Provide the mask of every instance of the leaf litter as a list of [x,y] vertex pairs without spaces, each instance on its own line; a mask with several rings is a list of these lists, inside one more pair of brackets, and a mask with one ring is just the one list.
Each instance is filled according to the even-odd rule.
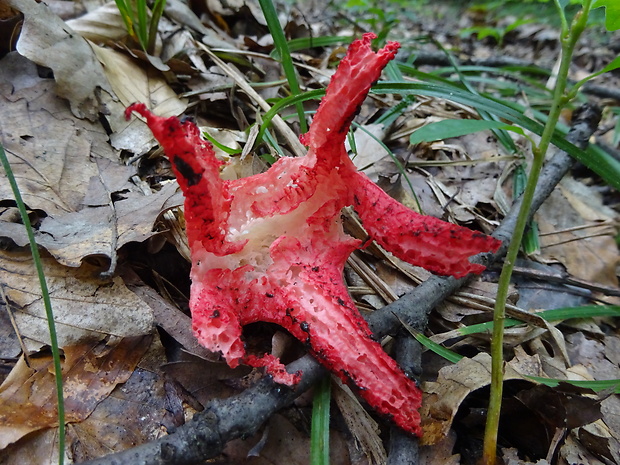
[[[3,118],[0,134],[37,227],[38,244],[53,256],[45,259],[47,275],[58,283],[52,298],[60,322],[68,322],[62,346],[65,354],[87,355],[84,344],[117,344],[126,338],[151,333],[153,320],[162,331],[164,349],[154,337],[150,350],[127,383],[99,396],[120,404],[116,408],[98,403],[88,420],[76,422],[68,434],[70,443],[84,445],[71,453],[74,461],[100,456],[166,434],[212,398],[198,393],[202,386],[221,385],[215,392],[235,392],[253,381],[217,362],[190,339],[187,306],[188,279],[168,274],[166,263],[157,263],[157,255],[170,252],[170,224],[162,221],[164,212],[182,203],[174,184],[160,182],[171,176],[157,152],[144,156],[154,144],[144,127],[125,126],[121,112],[135,94],[153,98],[152,104],[174,102],[159,114],[180,115],[187,107],[177,89],[211,89],[219,94],[205,109],[210,93],[198,94],[189,113],[223,129],[244,130],[256,116],[256,104],[235,89],[228,78],[205,57],[198,41],[217,47],[258,54],[268,52],[270,44],[259,8],[213,2],[197,29],[204,37],[185,35],[185,43],[167,63],[171,70],[182,70],[187,76],[164,75],[125,47],[100,49],[77,38],[80,53],[71,58],[84,65],[88,77],[69,75],[64,67],[72,62],[52,43],[43,57],[37,32],[24,28],[22,53],[38,64],[52,68],[54,79],[39,77],[38,69],[15,53],[4,56],[0,70],[2,113],[18,119]],[[385,156],[367,163],[379,182],[414,206],[406,176],[411,181],[425,213],[466,223],[489,233],[497,223],[498,195],[510,199],[509,160],[482,163],[495,155],[506,156],[487,132],[410,148],[405,141],[409,133],[398,130],[412,120],[472,117],[472,109],[430,98],[426,106],[408,109],[401,122],[378,133],[407,168],[403,176]],[[583,201],[597,198],[587,179],[576,187],[564,184],[555,195],[565,199],[538,215],[544,239],[540,255],[529,258],[563,269],[585,280],[616,286],[617,249],[613,240],[617,211]],[[524,399],[531,406],[534,384],[522,377],[531,373],[573,379],[609,379],[618,377],[617,330],[612,319],[600,319],[593,322],[560,324],[564,341],[551,338],[548,330],[534,336],[515,333],[510,364],[518,374],[509,384],[506,406],[522,412]],[[519,449],[503,449],[506,463],[545,463],[548,455],[557,451],[557,463],[618,463],[618,397],[550,390],[535,394],[548,405],[563,399],[564,408],[571,408],[572,399],[595,399],[587,411],[602,418],[584,425],[546,425],[545,440],[524,460],[525,447],[515,438],[544,419],[525,413],[509,444]],[[28,259],[19,249],[26,242],[10,211],[11,194],[0,185],[2,208],[0,234],[9,247],[2,257],[2,286],[13,315],[17,315],[18,336],[28,343],[29,357],[45,357],[45,329],[32,290],[37,289],[31,272],[24,272]],[[361,291],[374,296],[372,308],[381,305],[389,295],[400,296],[427,275],[397,261],[383,262],[384,253],[371,248],[360,257],[367,269],[346,270],[350,279],[362,272]],[[453,401],[442,399],[452,418],[437,443],[451,446],[423,446],[422,457],[442,456],[446,463],[467,463],[465,448],[449,438],[469,436],[460,424],[477,425],[486,380]],[[269,444],[256,452],[267,459],[295,453],[306,449],[307,405],[301,404],[301,420],[288,408],[260,434]],[[488,319],[485,306],[470,299],[448,302],[430,319],[429,336]],[[505,44],[508,55],[543,61],[552,54],[547,36],[554,38],[548,27],[524,25]],[[45,458],[54,456],[54,429],[17,441],[4,451],[18,463],[46,463]],[[459,365],[438,369],[445,363],[429,352],[425,356],[425,380],[442,385],[448,370],[462,377],[474,372]],[[426,21],[446,43],[455,42],[476,57],[492,55],[493,46],[456,38],[446,26]],[[365,463],[351,440],[347,427],[333,425],[340,449],[333,463]],[[327,35],[334,17],[312,3],[306,18],[319,17],[312,33]],[[332,73],[325,65],[338,54],[321,57],[299,54],[314,77]],[[486,349],[486,338],[447,340],[448,346],[468,354]],[[247,68],[253,57],[248,53],[246,64],[235,64],[245,80],[260,81],[263,67]],[[369,124],[383,103],[369,100],[357,120],[360,125]],[[475,282],[463,294],[493,296],[493,283]],[[303,19],[288,16],[290,34],[308,35],[310,28]],[[101,279],[116,254],[120,263],[119,278]],[[129,293],[137,282],[123,271],[133,267],[141,286],[161,292]],[[141,415],[139,409],[149,409],[148,393],[174,417],[160,408],[150,417]],[[102,40],[121,41],[120,31],[96,26]],[[249,448],[224,453],[238,462],[257,463],[258,458],[244,458]],[[255,168],[237,168],[237,157],[230,156],[230,165],[238,173],[255,174],[262,164],[251,162]],[[172,12],[167,20],[190,25],[194,18]],[[191,378],[192,370],[215,373],[212,381]],[[103,424],[118,425],[118,432],[108,437],[99,429]],[[135,177],[153,188],[153,195],[144,195]],[[13,1],[27,13],[36,7],[25,0]],[[616,302],[593,290],[585,298]],[[372,157],[378,153],[362,141],[358,148]],[[76,394],[83,405],[92,393],[85,389]],[[174,35],[164,24],[164,43],[172,42]],[[559,341],[566,345],[569,361],[557,351]],[[554,440],[554,428],[564,428],[564,439]],[[183,217],[176,213],[166,219],[183,225]],[[128,394],[138,410],[127,413]],[[54,14],[42,12],[52,30]],[[416,32],[413,27],[396,38],[400,40]],[[514,296],[527,290],[517,283]],[[124,360],[118,356],[113,363],[120,369]],[[127,166],[127,157],[143,157]],[[15,62],[13,75],[4,63]],[[199,354],[187,360],[184,350]],[[323,78],[310,78],[307,84],[314,85]],[[112,78],[106,66],[119,70]],[[103,126],[97,121],[101,113],[107,121]],[[174,409],[164,398],[176,399]],[[428,421],[447,420],[428,415]],[[98,444],[86,439],[101,436]],[[284,436],[278,447],[272,440]],[[440,407],[429,401],[426,408]],[[462,15],[464,24],[473,18]]]

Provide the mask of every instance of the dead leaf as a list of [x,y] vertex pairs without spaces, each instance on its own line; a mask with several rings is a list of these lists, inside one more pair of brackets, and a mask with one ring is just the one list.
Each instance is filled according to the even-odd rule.
[[161,328],[183,346],[185,350],[192,354],[207,360],[215,362],[220,360],[220,355],[212,353],[198,343],[192,332],[192,328],[191,317],[185,314],[165,300],[153,289],[145,285],[134,275],[129,277],[128,288],[145,302],[153,312],[155,324]]
[[116,3],[112,1],[104,4],[75,19],[67,20],[66,24],[83,37],[93,42],[97,43],[109,41],[117,41],[122,39],[128,35],[127,30],[125,26]]
[[[99,340],[110,337],[121,338],[146,334],[152,330],[152,312],[137,296],[127,289],[120,277],[106,282],[91,278],[92,270],[67,268],[57,264],[53,259],[43,256],[42,261],[55,318],[60,348],[75,345],[88,340]],[[5,295],[14,310],[16,323],[27,347],[31,350],[38,350],[42,345],[49,344],[49,331],[37,277],[29,252],[8,252],[0,251],[0,283],[3,287]]]
[[598,399],[585,396],[578,390],[573,390],[569,384],[565,390],[558,388],[554,389],[547,386],[539,385],[527,390],[520,391],[516,396],[523,404],[538,415],[541,421],[550,425],[554,428],[564,428],[573,429],[594,422],[602,417]]
[[[56,218],[46,218],[42,223],[39,231],[36,236],[38,244],[44,247],[64,266],[79,267],[85,258],[93,256],[111,257],[124,245],[130,242],[142,242],[155,234],[153,228],[156,220],[164,209],[179,205],[183,200],[177,193],[176,183],[168,183],[159,192],[146,196],[134,190],[129,192],[120,200],[105,206],[87,206],[79,211]],[[108,169],[101,174],[113,171]]]
[[11,359],[16,359],[19,357],[21,350],[17,336],[13,327],[9,313],[12,310],[0,299],[0,359],[8,360]]
[[[0,451],[0,462],[4,465],[59,465],[58,440],[58,428],[49,428],[31,433],[21,440],[14,444],[9,445],[6,449]],[[71,463],[71,459],[66,451],[64,457],[64,464]]]
[[[307,465],[310,461],[310,441],[307,435],[301,432],[283,414],[275,414],[269,420],[265,431],[248,440],[235,440],[228,443],[224,450],[224,463],[243,465],[271,465],[283,463],[283,459],[289,465]],[[350,463],[345,444],[340,434],[333,432],[330,436],[330,462],[334,464],[346,464]],[[254,447],[260,440],[266,434],[264,446],[255,451]],[[252,452],[251,456],[247,455]]]
[[97,121],[99,110],[97,94],[103,90],[111,94],[112,91],[100,65],[87,42],[80,35],[73,32],[70,27],[57,16],[43,3],[38,3],[33,0],[7,0],[8,4],[24,14],[25,20],[17,46],[18,52],[38,64],[52,68],[57,85],[55,89],[58,95],[69,100],[72,113],[79,118],[87,118],[92,121]]
[[251,372],[251,368],[242,365],[232,370],[224,361],[215,362],[202,359],[187,353],[182,353],[176,361],[165,364],[162,368],[164,372],[177,382],[203,406],[214,399],[220,399],[228,397],[238,391],[233,387],[226,381],[242,378]]
[[[603,205],[598,195],[591,189],[573,180],[569,181],[565,179],[541,207],[536,217],[541,235],[541,252],[543,257],[560,261],[573,276],[605,285],[617,286],[616,267],[619,260],[618,249],[615,242],[615,230],[609,227],[609,222],[617,216]],[[583,227],[589,225],[595,225],[600,222],[603,227]]]
[[332,394],[357,445],[362,449],[370,464],[374,464],[381,465],[387,463],[387,455],[385,449],[379,436],[379,428],[377,424],[359,402],[359,401],[347,386],[342,383],[338,378],[332,377],[335,385]]
[[431,446],[421,446],[419,452],[419,461],[420,465],[435,465],[439,464],[446,465],[460,465],[461,461],[460,454],[453,454],[457,437],[454,432],[450,432],[446,437],[437,443]]
[[502,448],[502,457],[505,465],[550,465],[548,461],[543,459],[533,462],[522,460],[519,456],[518,452],[520,452],[515,448]]
[[[455,415],[464,399],[472,392],[490,384],[490,371],[491,357],[485,353],[481,353],[472,358],[464,358],[457,363],[441,369],[436,382],[430,382],[424,383],[424,397],[421,410],[423,434],[421,445],[430,445],[435,444],[444,438],[448,433]],[[510,365],[506,365],[504,380],[523,379],[523,376],[516,372]]]
[[[64,360],[62,364],[66,422],[78,422],[84,420],[95,408],[118,384],[126,381],[150,344],[151,336],[127,338],[111,343],[104,341],[81,345],[64,347]],[[56,392],[51,354],[39,356],[30,356],[28,366],[23,356],[0,387],[0,449],[4,449],[27,434],[41,429],[57,426]]]
[[155,145],[152,135],[144,122],[136,118],[127,121],[124,116],[124,110],[131,104],[137,102],[145,103],[156,114],[163,117],[180,115],[187,108],[187,100],[178,98],[176,93],[172,89],[159,71],[143,63],[139,65],[133,58],[114,50],[91,44],[93,51],[103,67],[104,72],[114,92],[118,99],[113,99],[105,95],[101,96],[107,108],[106,117],[114,133],[109,137],[114,148],[128,150],[136,154],[143,154]]
[[[606,356],[606,348],[603,343],[595,339],[586,337],[582,331],[567,335],[567,348],[570,359],[572,365],[581,365],[587,369],[592,378],[597,380],[614,379],[620,379],[620,369],[617,363],[610,361]],[[611,334],[608,338],[615,338]]]
[[[136,171],[135,166],[125,166],[119,162],[117,152],[110,147],[107,134],[101,125],[78,119],[68,112],[67,103],[54,95],[54,81],[39,79],[34,68],[28,68],[33,86],[5,93],[0,98],[0,111],[4,115],[0,136],[24,201],[31,210],[42,210],[44,218],[36,234],[37,243],[45,248],[64,265],[78,267],[86,256],[102,256],[112,259],[122,245],[132,241],[143,241],[153,234],[153,225],[164,207],[171,207],[183,203],[180,196],[174,201],[175,185],[171,183],[152,196],[147,196],[129,180]],[[19,246],[27,245],[27,237],[21,224],[9,222],[0,220],[0,237],[10,238]],[[0,82],[21,82],[17,75],[23,67],[14,59],[16,67],[0,68]],[[0,200],[13,200],[13,195],[8,182],[0,182]],[[0,180],[6,175],[2,170]]]
[[[386,130],[384,124],[366,124],[355,129],[354,134],[356,152],[352,159],[356,167],[361,170],[374,181],[376,182],[380,173],[377,169],[376,165],[380,160],[389,155],[385,148],[379,142],[385,138]],[[346,149],[350,151],[351,148],[348,140],[345,145]]]
[[129,379],[123,384],[118,386],[97,407],[86,420],[69,426],[67,433],[68,448],[72,453],[74,462],[80,462],[127,449],[163,436],[176,427],[184,423],[187,404],[182,394],[162,374],[158,369],[166,360],[165,352],[159,338],[155,337]]
[[[0,111],[3,116],[0,137],[25,202],[30,209],[41,209],[48,215],[56,216],[78,210],[86,194],[91,177],[99,175],[95,159],[117,160],[117,156],[107,143],[108,137],[101,125],[77,119],[69,113],[65,102],[55,96],[53,80],[40,80],[36,85],[12,93],[3,91],[0,97]],[[7,182],[0,182],[0,199],[13,199],[13,195]],[[1,73],[2,78],[10,81],[11,77]],[[2,170],[1,178],[6,176]]]
[[576,433],[580,443],[584,445],[588,451],[592,453],[598,457],[611,463],[620,463],[620,441],[614,437],[612,432],[608,426],[602,421],[599,421],[580,427]]
[[573,433],[567,436],[564,444],[560,449],[558,464],[563,465],[583,464],[594,465],[609,465],[604,462],[600,461],[582,445]]

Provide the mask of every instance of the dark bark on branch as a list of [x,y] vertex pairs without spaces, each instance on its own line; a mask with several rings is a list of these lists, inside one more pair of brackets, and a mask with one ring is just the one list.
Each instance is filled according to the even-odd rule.
[[[419,461],[419,444],[418,439],[406,433],[396,426],[392,425],[390,429],[390,435],[387,465],[416,465]],[[411,377],[418,381],[422,371],[421,366],[422,347],[409,333],[399,335],[396,339],[393,350],[396,360],[406,373]]]
[[[121,464],[142,465],[187,465],[201,463],[220,454],[225,444],[232,439],[249,436],[255,433],[272,414],[293,402],[295,398],[313,385],[327,372],[311,357],[307,355],[287,366],[289,372],[303,371],[302,381],[294,389],[274,383],[270,378],[266,378],[244,392],[229,398],[210,402],[203,412],[195,414],[194,419],[176,430],[173,434],[128,450],[86,462],[87,465],[117,465]],[[373,313],[368,319],[374,333],[379,337],[398,331],[401,326],[400,318],[418,330],[426,327],[427,315],[432,309],[466,282],[467,278],[457,280],[450,277],[433,276],[414,290],[396,301]],[[565,152],[559,152],[545,165],[534,200],[533,211],[541,205],[572,165],[572,160]],[[600,119],[600,110],[587,105],[584,110],[575,113],[574,125],[567,137],[570,142],[582,148],[586,146]],[[513,230],[520,203],[518,201],[493,235],[505,242],[497,254],[477,257],[481,263],[490,264],[502,258]]]

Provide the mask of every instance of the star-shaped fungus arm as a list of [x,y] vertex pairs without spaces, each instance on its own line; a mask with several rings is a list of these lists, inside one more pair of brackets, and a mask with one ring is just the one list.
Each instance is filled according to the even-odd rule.
[[496,251],[502,243],[490,236],[432,217],[418,214],[393,199],[362,173],[356,173],[359,180],[351,185],[354,192],[354,207],[368,233],[376,242],[402,260],[441,275],[449,275],[460,278],[470,273],[480,273],[486,268],[482,265],[471,263],[468,258],[481,252]]
[[280,159],[264,173],[232,181],[222,181],[219,176],[220,165],[210,144],[200,138],[198,128],[192,123],[154,116],[140,103],[127,108],[127,117],[133,110],[142,115],[164,149],[185,196],[185,213],[192,260],[190,304],[194,333],[201,344],[211,350],[220,352],[232,368],[242,363],[265,368],[276,382],[291,385],[299,381],[300,373],[289,373],[274,355],[247,355],[242,339],[242,326],[261,321],[280,325],[305,344],[318,361],[342,379],[353,384],[369,405],[410,433],[421,434],[419,413],[421,392],[373,338],[367,324],[356,309],[343,280],[344,265],[349,255],[363,243],[344,233],[341,220],[341,209],[353,205],[370,235],[400,258],[442,274],[461,276],[469,272],[480,272],[483,267],[469,263],[468,256],[497,249],[499,242],[482,234],[413,212],[392,199],[356,169],[345,151],[344,141],[352,119],[384,67],[396,54],[399,44],[392,42],[375,54],[369,45],[374,34],[365,34],[361,40],[353,42],[331,81],[308,133],[301,140],[310,147],[305,157]]
[[501,243],[492,237],[429,216],[419,215],[390,197],[364,174],[358,172],[345,150],[344,142],[352,120],[367,95],[370,84],[379,79],[382,69],[395,55],[399,47],[398,43],[390,42],[376,54],[371,50],[370,41],[376,36],[368,32],[362,39],[351,44],[346,56],[341,62],[329,85],[309,131],[301,140],[310,147],[309,156],[317,157],[317,165],[339,170],[348,187],[347,192],[351,196],[348,203],[354,207],[368,233],[375,241],[401,259],[438,274],[462,277],[469,273],[481,273],[485,266],[471,263],[468,258],[483,251],[495,251]]

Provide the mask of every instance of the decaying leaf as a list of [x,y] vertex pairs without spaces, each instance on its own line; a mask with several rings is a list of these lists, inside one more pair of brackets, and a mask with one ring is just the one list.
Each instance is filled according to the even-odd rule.
[[[35,232],[37,244],[47,249],[61,264],[78,268],[86,257],[106,257],[111,260],[119,249],[128,242],[145,240],[154,234],[153,226],[161,210],[183,203],[180,195],[175,201],[176,187],[172,184],[165,185],[160,191],[146,197],[131,180],[137,169],[134,165],[127,166],[119,162],[118,152],[110,147],[107,134],[101,124],[79,119],[70,113],[66,102],[54,94],[54,80],[38,78],[36,69],[26,66],[25,60],[16,55],[9,66],[0,68],[0,88],[8,90],[0,95],[0,111],[3,115],[0,137],[27,208],[38,212],[40,224]],[[25,230],[18,217],[12,218],[0,218],[0,237],[8,238],[21,247],[28,244]],[[3,169],[0,173],[0,200],[13,201],[13,195]],[[21,87],[8,89],[12,82],[18,82]],[[17,76],[28,76],[23,81]]]
[[191,404],[196,402],[190,398],[161,372],[160,368],[166,359],[165,351],[159,338],[149,338],[152,342],[146,345],[137,365],[124,384],[118,385],[97,407],[84,421],[70,425],[67,432],[67,441],[71,445],[72,459],[76,463],[103,456],[112,452],[121,451],[158,438],[167,434],[185,422],[187,414],[191,417]]
[[[283,415],[275,414],[269,420],[264,430],[254,437],[246,440],[235,440],[228,443],[223,451],[223,460],[227,463],[259,465],[265,465],[280,464],[285,456],[286,463],[292,465],[305,465],[310,463],[310,441],[307,435],[296,428],[294,424]],[[351,463],[344,440],[341,435],[333,431],[330,435],[330,459],[332,464],[342,464]]]
[[73,114],[79,118],[87,118],[93,121],[97,121],[99,110],[98,95],[102,90],[109,93],[112,91],[100,64],[86,40],[74,32],[43,3],[38,3],[33,0],[7,0],[8,4],[24,14],[25,20],[17,46],[18,52],[38,64],[52,68],[57,85],[55,89],[58,95],[69,100]]
[[[126,338],[112,342],[102,341],[63,348],[64,360],[62,364],[66,418],[67,422],[80,422],[90,415],[100,401],[106,398],[118,384],[123,383],[131,376],[136,365],[150,345],[151,336],[140,336]],[[0,450],[31,432],[46,428],[57,426],[56,396],[52,357],[47,355],[30,356],[28,365],[23,356],[0,388]]]
[[349,430],[353,436],[356,443],[361,449],[371,464],[381,465],[386,463],[387,459],[387,455],[379,434],[379,426],[365,410],[348,387],[340,382],[340,380],[334,377],[333,382],[335,388],[332,392],[332,396],[335,400]]
[[[421,410],[423,434],[421,443],[425,445],[432,445],[443,439],[447,435],[453,420],[463,400],[474,391],[490,384],[491,358],[487,353],[481,353],[472,358],[464,358],[456,364],[440,369],[437,381],[424,384],[424,397]],[[504,380],[521,379],[524,377],[507,364]]]
[[136,101],[149,101],[155,113],[161,116],[176,116],[182,113],[187,106],[187,100],[178,97],[159,71],[149,66],[140,65],[136,60],[117,51],[91,44],[92,49],[103,67],[104,72],[116,97],[113,99],[104,95],[102,99],[107,107],[107,113],[106,117],[113,131],[110,139],[112,146],[119,150],[124,149],[136,154],[142,154],[152,147],[152,139],[145,124],[138,120],[126,121],[123,117],[124,108]]
[[601,203],[600,197],[591,189],[573,180],[565,179],[542,206],[537,215],[541,239],[542,255],[546,258],[560,261],[571,275],[590,281],[617,287],[616,265],[620,259],[615,241],[616,230],[609,223],[616,215]]
[[[99,340],[110,337],[114,339],[147,334],[152,330],[152,314],[150,309],[133,293],[127,289],[120,278],[115,278],[111,281],[102,281],[92,277],[93,270],[85,266],[80,269],[74,269],[60,266],[53,259],[43,256],[42,260],[56,322],[60,348],[92,340]],[[49,331],[37,277],[29,252],[2,252],[0,254],[0,284],[8,301],[12,306],[16,321],[26,346],[31,350],[38,350],[42,345],[49,344]]]
[[117,41],[127,36],[127,29],[123,21],[116,3],[113,1],[102,5],[77,18],[66,21],[66,24],[83,37],[93,42],[98,43],[108,41]]
[[[0,110],[3,116],[0,137],[25,202],[30,209],[40,209],[48,215],[56,216],[78,210],[87,192],[91,178],[98,175],[97,159],[114,160],[118,158],[107,142],[108,136],[100,125],[77,119],[68,110],[66,103],[54,94],[54,81],[38,79],[36,85],[13,92],[3,92],[0,98]],[[3,200],[14,198],[8,182],[2,181],[0,185],[0,195]],[[2,75],[2,79],[11,80],[11,76]],[[0,175],[5,180],[3,169]]]

